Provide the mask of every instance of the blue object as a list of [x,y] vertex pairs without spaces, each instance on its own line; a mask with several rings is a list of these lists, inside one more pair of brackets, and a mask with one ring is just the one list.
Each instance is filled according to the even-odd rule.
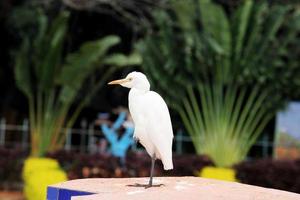
[[124,133],[120,139],[118,139],[118,135],[117,130],[121,127],[124,122],[126,118],[126,112],[121,112],[118,117],[114,124],[113,124],[111,128],[109,127],[105,124],[101,125],[101,129],[106,138],[109,142],[111,144],[110,149],[111,154],[122,159],[124,159],[127,151],[130,146],[134,143],[134,141],[132,137],[134,129],[133,127],[126,127],[126,129]]
[[62,188],[48,186],[47,189],[47,200],[71,200],[71,197],[74,196],[79,196],[95,194],[95,193],[86,192],[82,191],[66,189],[62,189]]
[[112,126],[113,130],[116,130],[120,128],[124,122],[126,118],[126,113],[125,112],[121,112],[118,117],[114,124]]

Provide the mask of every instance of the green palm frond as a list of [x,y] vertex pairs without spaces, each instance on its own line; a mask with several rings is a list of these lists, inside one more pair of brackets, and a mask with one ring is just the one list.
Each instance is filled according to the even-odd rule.
[[63,86],[59,98],[60,102],[68,102],[73,101],[84,80],[98,67],[102,65],[102,63],[96,63],[101,61],[106,55],[108,50],[113,46],[114,46],[120,42],[120,39],[116,36],[108,36],[104,38],[97,41],[87,42],[82,45],[77,52],[72,53],[66,56],[65,62],[57,79],[57,83]]
[[[195,145],[197,153],[202,154],[206,154],[210,156],[217,166],[225,167],[229,167],[233,164],[243,160],[272,115],[263,104],[269,94],[267,91],[260,92],[259,88],[255,88],[246,96],[246,90],[237,90],[235,86],[230,86],[225,89],[220,85],[213,84],[215,85],[198,85],[196,92],[191,88],[187,88],[187,95],[183,101],[183,106],[179,112],[187,129],[188,130]],[[197,103],[197,94],[199,94],[200,101],[200,105]]]
[[[51,23],[41,9],[39,9],[37,19],[37,34],[34,40],[26,36],[16,56],[15,71],[15,77],[18,88],[25,94],[28,99],[29,105],[30,126],[31,138],[31,156],[43,156],[46,152],[56,150],[62,146],[64,142],[66,130],[73,125],[80,112],[93,96],[104,84],[111,74],[120,67],[139,64],[142,60],[135,54],[127,56],[120,53],[110,53],[109,50],[120,42],[120,38],[116,36],[107,36],[99,40],[86,42],[81,45],[77,51],[64,55],[63,49],[68,26],[69,12],[61,12]],[[98,69],[101,69],[103,76],[86,94],[84,98],[80,100],[77,106],[73,105],[77,96],[87,78]],[[70,112],[70,108],[72,104],[75,108],[74,112]]]
[[26,69],[28,69],[30,64],[28,59],[28,55],[29,49],[30,48],[28,38],[25,38],[16,56],[15,67],[14,74],[15,72],[15,79],[17,87],[25,94],[27,98],[30,98],[32,95],[32,90],[31,75],[29,70]]
[[[274,115],[275,111],[283,101],[283,97],[278,97],[278,88],[283,88],[285,77],[279,76],[275,73],[285,73],[286,68],[282,56],[287,51],[287,47],[294,41],[299,30],[299,14],[297,10],[293,10],[287,5],[271,5],[266,1],[255,1],[251,0],[243,1],[236,9],[229,13],[219,4],[209,0],[175,0],[171,2],[171,10],[155,12],[154,18],[158,31],[151,32],[136,45],[143,58],[142,68],[149,78],[154,88],[160,92],[166,99],[169,105],[179,113],[186,129],[190,135],[197,152],[208,154],[220,166],[230,166],[244,159],[257,138],[263,131],[266,125]],[[285,26],[285,32],[279,37],[279,32]],[[277,72],[279,64],[282,69]],[[177,88],[171,91],[170,86]],[[290,18],[289,23],[285,21]],[[286,24],[290,24],[287,28]]]

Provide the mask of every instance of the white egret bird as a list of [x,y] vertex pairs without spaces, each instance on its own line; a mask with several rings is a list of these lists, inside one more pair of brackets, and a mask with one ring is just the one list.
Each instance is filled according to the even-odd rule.
[[162,161],[165,170],[169,170],[173,169],[172,154],[173,131],[168,107],[162,97],[157,93],[153,91],[150,91],[150,86],[149,82],[144,74],[140,72],[131,72],[123,79],[115,80],[108,83],[109,85],[114,84],[119,84],[124,87],[131,88],[129,94],[129,110],[135,125],[133,137],[141,143],[145,148],[147,152],[152,158],[149,183],[148,187],[152,186],[153,173],[156,158]]

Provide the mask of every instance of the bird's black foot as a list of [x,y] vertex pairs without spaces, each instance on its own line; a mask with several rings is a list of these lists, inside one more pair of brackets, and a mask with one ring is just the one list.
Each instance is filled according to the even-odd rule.
[[136,183],[134,184],[130,185],[132,184],[126,186],[130,187],[145,187],[148,185],[146,184],[142,184]]
[[145,190],[146,189],[153,187],[153,185],[151,184],[149,184],[145,186]]
[[152,185],[149,184],[145,186],[145,190],[146,189],[154,187],[160,187],[165,185],[163,184],[155,184],[157,185],[151,184]]
[[151,184],[153,185],[147,184],[142,184],[136,183],[132,185],[126,185],[129,187],[144,187],[146,189],[153,187],[160,187],[165,185],[163,184]]

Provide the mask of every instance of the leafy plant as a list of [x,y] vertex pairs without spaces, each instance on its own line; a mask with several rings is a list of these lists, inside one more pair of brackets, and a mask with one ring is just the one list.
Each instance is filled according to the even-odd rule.
[[236,176],[240,181],[242,183],[264,187],[278,189],[298,193],[300,193],[299,180],[298,175],[300,171],[300,159],[294,160],[288,160],[266,159],[262,159],[255,162],[247,161],[240,163],[235,166]]
[[[91,178],[100,178],[107,177],[105,178],[122,177],[142,177],[146,176],[149,172],[148,167],[151,161],[146,155],[146,152],[129,152],[126,158],[126,168],[121,168],[120,164],[116,157],[112,157],[106,154],[92,154],[94,155],[86,154],[77,154],[71,151],[72,152],[61,151],[53,152],[48,156],[59,161],[60,165],[68,174],[68,179]],[[177,167],[173,170],[168,172],[168,175],[173,176],[193,176],[197,175],[197,171],[195,169],[199,170],[207,166],[211,166],[212,162],[206,156],[202,156],[190,154],[184,154],[180,155],[174,155],[173,159],[174,165]],[[156,168],[156,174],[161,175],[165,173],[161,168]],[[95,168],[101,170],[94,170]]]
[[266,98],[269,94],[268,91],[262,90],[258,88],[253,88],[249,95],[246,95],[247,90],[243,89],[237,90],[237,87],[231,85],[224,90],[220,85],[215,85],[211,87],[207,86],[199,85],[197,89],[200,99],[200,109],[197,102],[194,90],[188,88],[188,96],[183,99],[183,107],[178,108],[179,113],[193,141],[197,153],[202,154],[209,155],[216,165],[222,167],[229,167],[241,161],[246,157],[248,152],[265,126],[273,116],[264,105]]
[[[197,153],[204,153],[209,155],[218,166],[229,167],[245,158],[249,150],[268,122],[274,115],[275,111],[282,103],[282,90],[284,85],[281,81],[287,78],[278,76],[279,69],[283,67],[290,72],[296,69],[285,65],[281,52],[287,50],[288,45],[296,37],[299,26],[289,27],[279,36],[279,30],[285,25],[285,19],[291,20],[294,24],[298,24],[299,14],[287,5],[269,5],[266,1],[255,2],[251,0],[245,1],[235,10],[231,13],[226,13],[222,6],[208,0],[184,1],[171,1],[171,11],[157,11],[155,20],[158,31],[151,32],[137,46],[143,57],[143,69],[150,78],[153,84],[167,99],[170,105],[178,111],[188,132],[191,136]],[[295,84],[300,79],[294,75]],[[170,90],[171,86],[177,89]]]
[[[88,103],[91,98],[113,72],[120,67],[139,63],[139,57],[133,54],[128,56],[118,53],[109,53],[109,50],[120,42],[119,36],[107,36],[99,40],[86,42],[81,45],[77,51],[65,54],[64,49],[64,44],[67,31],[67,27],[69,16],[69,12],[62,12],[51,22],[43,12],[39,10],[37,18],[38,27],[34,38],[24,35],[24,39],[22,44],[16,55],[15,70],[15,78],[18,88],[26,95],[29,105],[30,128],[31,138],[31,156],[44,156],[47,151],[53,151],[59,149],[64,142],[66,132],[74,123],[83,107]],[[86,79],[97,69],[102,69],[103,73],[101,78],[86,94],[75,107],[74,112],[70,112],[70,107],[75,105],[73,105],[78,93]]]

